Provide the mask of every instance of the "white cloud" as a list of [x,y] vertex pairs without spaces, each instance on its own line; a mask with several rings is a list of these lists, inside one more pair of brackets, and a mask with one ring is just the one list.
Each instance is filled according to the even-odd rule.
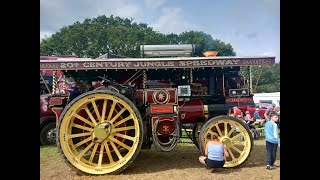
[[190,23],[184,18],[182,9],[180,8],[163,8],[162,11],[162,15],[160,15],[159,19],[156,21],[150,24],[150,26],[154,28],[156,30],[161,32],[162,33],[180,33],[185,31],[194,30],[199,30],[200,28],[199,26]]
[[167,1],[165,0],[144,0],[145,4],[147,8],[155,9],[159,7],[165,3]]
[[83,22],[82,21],[87,18],[94,18],[99,15],[103,15],[110,16],[110,15],[119,16],[123,18],[135,18],[143,17],[143,13],[142,8],[136,1],[130,0],[123,0],[119,1],[115,0],[107,0],[109,1],[101,0],[52,0],[40,0],[40,40],[42,35],[43,34],[47,34],[47,32],[55,32],[64,26],[73,24],[77,21]]

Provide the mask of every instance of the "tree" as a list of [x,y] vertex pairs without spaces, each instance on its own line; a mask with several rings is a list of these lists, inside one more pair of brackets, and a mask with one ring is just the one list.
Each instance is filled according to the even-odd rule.
[[203,50],[215,50],[219,51],[219,56],[233,56],[235,53],[231,45],[215,39],[210,35],[200,31],[194,31],[184,32],[178,35],[173,33],[169,34],[163,34],[154,30],[146,24],[133,22],[133,19],[114,17],[113,16],[107,17],[104,15],[91,19],[86,19],[81,23],[77,21],[73,24],[62,28],[50,37],[43,38],[40,44],[40,53],[48,55],[76,55],[80,57],[84,57],[95,58],[106,53],[110,53],[132,57],[140,57],[140,45],[149,44],[181,44],[198,43],[203,44]]
[[77,22],[72,25],[63,27],[49,38],[43,39],[40,44],[40,53],[50,55],[68,55],[72,54],[77,55],[80,57],[88,57],[95,58],[103,54],[108,53],[123,55],[131,57],[139,57],[140,54],[139,49],[139,44],[146,44],[165,43],[165,35],[154,31],[144,23],[137,24],[132,22],[132,19],[116,17],[111,16],[107,17],[103,15],[92,19],[85,19],[83,23]]
[[213,39],[211,35],[200,31],[188,31],[190,32],[185,32],[181,33],[178,37],[180,45],[181,44],[202,44],[203,46],[203,51],[212,50],[219,51],[218,56],[235,56],[236,54],[230,44],[226,44],[223,42],[217,39]]
[[[272,66],[265,66],[261,67],[253,66],[252,69],[252,79],[253,89],[255,90],[254,93],[260,93],[265,92],[263,93],[275,92],[279,92],[280,90],[280,62],[276,63]],[[249,76],[248,71],[249,73],[248,67],[242,67],[241,69],[241,73],[244,77],[248,78]],[[257,86],[257,87],[254,86],[258,85]]]

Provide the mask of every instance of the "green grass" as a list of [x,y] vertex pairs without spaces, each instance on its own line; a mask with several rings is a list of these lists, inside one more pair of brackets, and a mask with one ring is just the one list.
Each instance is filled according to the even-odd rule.
[[58,156],[58,150],[56,146],[54,145],[50,146],[40,146],[40,158],[45,156],[46,157],[51,156],[53,157]]

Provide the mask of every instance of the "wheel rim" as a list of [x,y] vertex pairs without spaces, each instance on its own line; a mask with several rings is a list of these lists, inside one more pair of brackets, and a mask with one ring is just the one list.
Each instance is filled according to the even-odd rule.
[[56,140],[56,128],[53,128],[49,129],[46,135],[48,141],[52,144],[54,144]]
[[233,167],[237,166],[241,164],[247,159],[250,154],[252,145],[251,135],[242,124],[236,121],[228,119],[223,119],[214,122],[205,129],[202,138],[204,145],[207,143],[207,139],[211,136],[212,132],[214,132],[218,133],[219,137],[219,141],[224,143],[229,154],[229,157],[224,156],[225,162],[224,167]]
[[133,109],[127,102],[111,94],[96,94],[92,93],[74,102],[66,112],[62,118],[59,133],[59,138],[61,149],[69,162],[81,171],[91,174],[105,174],[114,172],[122,167],[131,159],[138,148],[140,133],[138,118]]
[[193,132],[194,134],[194,138],[197,144],[197,148],[199,144],[199,137],[200,131],[203,125],[203,123],[199,123],[194,125],[197,127],[195,127]]

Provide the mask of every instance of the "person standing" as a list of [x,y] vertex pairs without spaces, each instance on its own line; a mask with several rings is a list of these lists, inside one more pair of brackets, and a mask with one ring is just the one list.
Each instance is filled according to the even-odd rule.
[[267,122],[264,129],[266,140],[266,165],[267,163],[266,169],[273,169],[277,167],[274,163],[276,159],[276,154],[278,145],[280,148],[280,139],[278,131],[278,127],[276,123],[278,120],[278,115],[274,112],[270,114],[270,121]]
[[274,103],[271,107],[268,107],[264,114],[264,116],[266,120],[266,121],[270,121],[270,114],[274,111],[275,105]]

